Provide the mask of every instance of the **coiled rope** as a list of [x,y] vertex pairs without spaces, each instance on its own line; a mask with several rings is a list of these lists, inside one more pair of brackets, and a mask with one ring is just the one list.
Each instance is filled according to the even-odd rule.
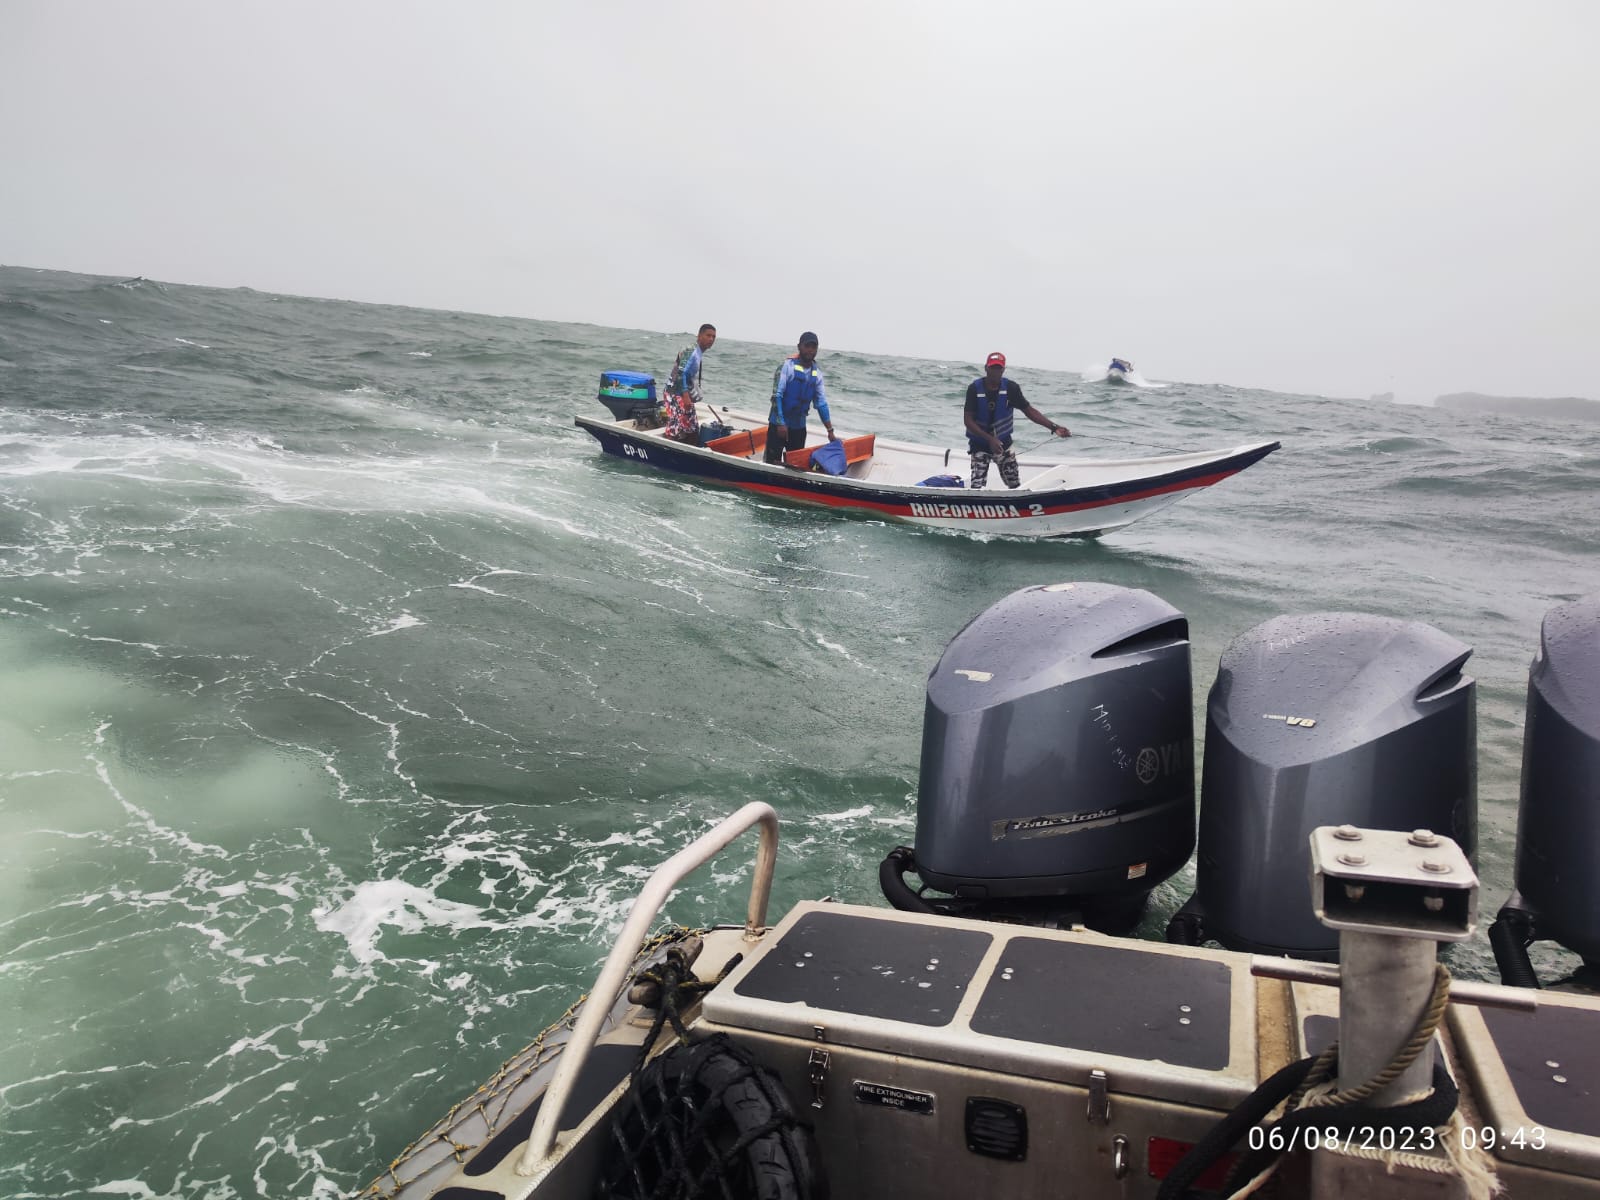
[[1326,1092],[1311,1096],[1312,1090],[1332,1078],[1338,1059],[1338,1042],[1331,1043],[1315,1060],[1306,1078],[1291,1096],[1287,1106],[1289,1112],[1304,1106],[1335,1107],[1359,1104],[1381,1091],[1407,1070],[1431,1041],[1449,1003],[1450,972],[1442,963],[1436,963],[1433,989],[1429,1001],[1411,1035],[1388,1064],[1367,1082],[1342,1092]]
[[[1430,1044],[1449,1004],[1450,974],[1444,964],[1436,964],[1432,993],[1411,1034],[1386,1066],[1362,1084],[1338,1092],[1334,1081],[1338,1060],[1338,1042],[1333,1043],[1311,1061],[1311,1066],[1286,1103],[1284,1116],[1273,1128],[1287,1131],[1318,1123],[1346,1131],[1368,1127],[1428,1128],[1445,1131],[1438,1143],[1445,1158],[1402,1150],[1387,1150],[1346,1145],[1339,1152],[1355,1157],[1462,1179],[1471,1200],[1488,1200],[1499,1187],[1492,1162],[1482,1150],[1467,1149],[1461,1130],[1457,1088],[1441,1062],[1434,1063],[1432,1093],[1414,1102],[1378,1109],[1365,1103],[1401,1076]],[[1232,1200],[1245,1200],[1264,1187],[1282,1162],[1283,1151],[1266,1150],[1244,1154],[1230,1172],[1222,1190]],[[1293,1139],[1265,1139],[1265,1144],[1289,1145]]]
[[704,944],[695,937],[669,946],[660,964],[640,970],[636,976],[630,999],[645,1006],[656,1008],[656,1015],[645,1037],[632,1073],[636,1080],[665,1024],[670,1023],[680,1043],[688,1043],[689,1037],[681,1015],[683,1011],[698,1001],[700,997],[720,984],[742,960],[743,954],[734,954],[714,979],[702,981],[694,973],[692,967]]
[[[1313,1125],[1348,1133],[1366,1127],[1427,1128],[1449,1132],[1459,1128],[1458,1089],[1442,1062],[1435,1061],[1431,1093],[1415,1101],[1391,1107],[1373,1107],[1366,1102],[1405,1073],[1431,1042],[1449,1002],[1450,973],[1442,964],[1436,964],[1433,991],[1411,1034],[1384,1068],[1360,1085],[1337,1092],[1335,1082],[1338,1059],[1337,1041],[1317,1056],[1287,1065],[1267,1080],[1197,1144],[1163,1181],[1157,1200],[1176,1200],[1282,1101],[1285,1115],[1267,1128],[1281,1136],[1264,1138],[1261,1149],[1247,1151],[1236,1160],[1221,1190],[1231,1200],[1241,1200],[1258,1192],[1275,1172],[1287,1147],[1298,1143],[1295,1132]],[[1446,1159],[1395,1151],[1369,1151],[1359,1156],[1462,1177],[1473,1200],[1486,1200],[1497,1186],[1491,1162],[1479,1151],[1466,1151],[1460,1137],[1443,1142]]]

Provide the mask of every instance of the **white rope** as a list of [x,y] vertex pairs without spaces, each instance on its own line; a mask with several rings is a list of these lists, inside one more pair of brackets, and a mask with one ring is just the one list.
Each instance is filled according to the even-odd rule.
[[1250,1182],[1230,1195],[1226,1200],[1243,1200],[1259,1191],[1275,1174],[1283,1159],[1280,1157]]

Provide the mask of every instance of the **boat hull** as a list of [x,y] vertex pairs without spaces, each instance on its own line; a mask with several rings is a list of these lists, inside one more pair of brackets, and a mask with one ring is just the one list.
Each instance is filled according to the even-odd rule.
[[[1016,489],[973,489],[918,486],[804,471],[668,440],[657,430],[641,429],[632,421],[615,422],[579,416],[575,423],[596,438],[605,454],[648,468],[682,475],[774,499],[926,527],[1032,538],[1087,537],[1118,529],[1243,470],[1280,447],[1277,442],[1259,443],[1216,453],[1175,455],[1115,463],[1034,463],[1041,483]],[[925,463],[927,475],[965,472],[967,452],[879,441],[879,454]],[[1126,465],[1120,473],[1107,468]]]

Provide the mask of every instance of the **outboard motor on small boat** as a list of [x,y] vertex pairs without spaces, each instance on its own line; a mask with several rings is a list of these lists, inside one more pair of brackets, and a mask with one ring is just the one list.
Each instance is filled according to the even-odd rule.
[[608,371],[601,374],[598,398],[611,412],[616,420],[654,418],[657,404],[655,381],[650,375],[624,371]]
[[1446,833],[1470,856],[1476,847],[1476,760],[1475,681],[1461,672],[1472,648],[1424,623],[1362,614],[1334,613],[1273,618],[1240,636],[1224,651],[1208,701],[1195,892],[1168,924],[1167,941],[1191,945],[1212,939],[1231,949],[1330,961],[1338,956],[1338,937],[1317,920],[1306,898],[1310,832],[1320,826],[1352,825],[1372,829]]
[[[1064,583],[1021,589],[981,613],[953,639],[930,674],[926,695],[915,848],[897,847],[879,869],[885,897],[899,909],[1056,925],[1082,920],[1101,929],[1121,932],[1137,922],[1151,888],[1185,865],[1194,847],[1193,717],[1188,622],[1182,613],[1148,592],[1099,583]],[[915,870],[925,887],[913,891],[903,876]]]
[[1526,949],[1532,941],[1552,939],[1582,957],[1588,972],[1600,971],[1600,749],[1600,593],[1550,610],[1543,620],[1540,646],[1529,672],[1513,894],[1499,912],[1488,934],[1504,984],[1539,987]]

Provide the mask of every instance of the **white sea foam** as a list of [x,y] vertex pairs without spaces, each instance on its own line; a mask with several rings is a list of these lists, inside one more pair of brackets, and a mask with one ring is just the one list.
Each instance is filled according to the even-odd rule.
[[839,655],[854,666],[861,668],[875,674],[879,673],[870,663],[864,662],[852,654],[848,648],[841,644],[830,641],[820,634],[813,634],[816,643],[823,648]]
[[628,846],[644,844],[658,844],[660,838],[642,839],[637,831],[619,830],[612,833],[602,840],[589,842],[575,842],[574,847],[585,849],[596,849],[614,846]]
[[452,582],[449,587],[457,589],[475,591],[500,598],[506,598],[505,594],[469,581]]
[[[602,536],[573,514],[568,488],[529,486],[525,471],[535,460],[502,453],[486,472],[481,440],[475,432],[463,441],[456,431],[470,428],[459,420],[396,412],[397,404],[371,389],[358,389],[366,394],[343,397],[353,407],[381,407],[385,424],[402,414],[409,427],[435,426],[460,448],[456,453],[359,458],[294,450],[261,430],[215,432],[200,426],[179,430],[152,430],[144,437],[62,436],[21,431],[8,435],[5,454],[0,454],[0,478],[61,477],[77,481],[101,476],[148,483],[163,491],[202,478],[210,485],[236,487],[248,498],[282,508],[304,508],[346,512],[477,512],[522,526],[546,526],[585,540]],[[186,527],[209,519],[208,509],[198,507],[185,520]],[[718,569],[713,563],[701,562],[694,569]],[[237,509],[229,500],[222,520]]]
[[397,880],[375,880],[358,885],[353,895],[331,911],[317,910],[314,914],[315,925],[320,931],[340,934],[345,938],[353,958],[367,966],[384,957],[376,946],[385,925],[406,933],[417,933],[428,927],[451,927],[456,929],[491,928],[494,923],[484,918],[482,910],[470,904],[442,899],[429,890]]
[[154,1191],[143,1181],[136,1178],[110,1181],[88,1188],[90,1194],[118,1195],[132,1197],[136,1200],[166,1200],[166,1195]]
[[377,637],[400,631],[409,628],[424,625],[424,621],[407,611],[403,611],[399,616],[390,619],[387,625],[370,633],[369,637]]

